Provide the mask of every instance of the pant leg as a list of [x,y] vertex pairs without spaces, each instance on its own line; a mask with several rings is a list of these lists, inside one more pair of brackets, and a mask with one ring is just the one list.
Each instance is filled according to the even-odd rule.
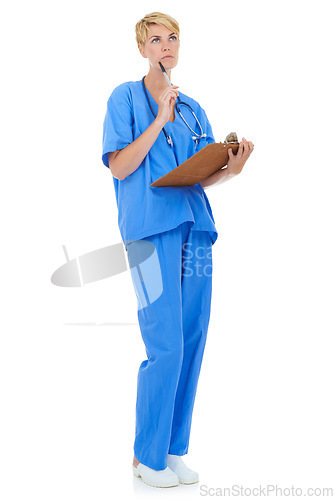
[[[128,245],[128,258],[131,267],[146,241],[152,242],[155,246],[159,261],[162,281],[162,293],[154,302],[146,301],[147,305],[138,309],[138,320],[147,355],[147,359],[141,363],[138,373],[137,386],[135,440],[134,445],[134,454],[139,462],[155,470],[161,470],[167,468],[167,457],[170,441],[175,399],[183,358],[182,303],[182,247],[193,224],[186,222],[172,230],[150,236],[141,240],[134,241]],[[148,270],[146,266],[143,287],[147,290],[157,288],[156,283],[158,279],[156,267]],[[138,281],[133,281],[138,297],[142,292],[138,290]],[[149,294],[145,293],[146,299]]]
[[212,288],[212,241],[208,231],[190,231],[187,243],[184,245],[183,258],[184,267],[182,281],[182,306],[183,344],[183,360],[175,401],[170,444],[168,453],[181,456],[188,452],[190,432],[193,409],[197,387],[207,335],[210,315]]

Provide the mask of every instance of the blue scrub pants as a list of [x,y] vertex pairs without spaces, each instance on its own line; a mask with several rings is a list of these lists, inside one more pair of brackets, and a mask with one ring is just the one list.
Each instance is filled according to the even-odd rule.
[[[210,316],[212,285],[212,242],[209,232],[192,230],[193,222],[187,221],[173,229],[138,240],[133,240],[127,248],[130,267],[134,264],[146,240],[155,245],[161,272],[162,284],[162,293],[158,298],[141,309],[138,302],[138,320],[148,359],[142,362],[139,368],[137,383],[136,419],[134,449],[134,455],[139,462],[155,470],[164,470],[167,466],[167,454],[184,455],[188,452],[189,440],[193,408],[206,340]],[[155,285],[146,281],[158,279],[155,270],[140,284],[148,289]],[[132,276],[137,297],[142,293]]]

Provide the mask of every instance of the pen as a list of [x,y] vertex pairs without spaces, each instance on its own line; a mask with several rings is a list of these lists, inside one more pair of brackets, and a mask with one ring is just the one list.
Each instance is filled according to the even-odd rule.
[[[159,60],[159,64],[164,75],[169,85],[173,85],[172,84],[169,79],[165,69],[161,62]],[[177,96],[177,101],[181,102],[180,101],[180,97],[178,96]]]
[[169,85],[173,85],[172,84],[169,79],[165,69],[161,62],[159,60],[159,64],[164,75]]

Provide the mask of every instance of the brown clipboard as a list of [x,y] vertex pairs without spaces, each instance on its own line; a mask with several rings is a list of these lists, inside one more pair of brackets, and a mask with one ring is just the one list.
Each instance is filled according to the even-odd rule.
[[198,183],[220,169],[227,164],[229,158],[228,151],[230,147],[235,155],[238,150],[239,143],[220,143],[211,143],[206,146],[180,165],[154,182],[149,185],[152,187],[179,186],[191,186]]

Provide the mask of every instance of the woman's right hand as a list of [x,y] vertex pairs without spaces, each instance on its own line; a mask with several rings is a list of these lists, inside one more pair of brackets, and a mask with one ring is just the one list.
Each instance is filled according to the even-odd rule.
[[162,93],[159,98],[159,108],[157,118],[156,118],[161,124],[163,127],[168,121],[172,113],[175,101],[179,94],[178,90],[178,86],[172,85],[166,88]]

